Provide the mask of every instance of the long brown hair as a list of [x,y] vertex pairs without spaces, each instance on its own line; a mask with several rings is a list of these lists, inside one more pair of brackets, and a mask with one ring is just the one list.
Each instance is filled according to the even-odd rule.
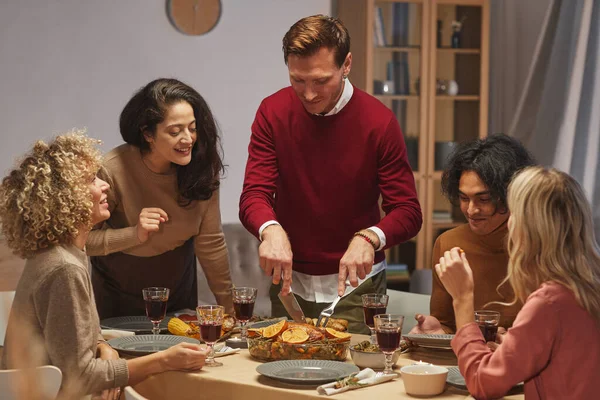
[[144,136],[145,132],[156,134],[156,126],[164,120],[168,106],[184,101],[190,104],[194,112],[198,136],[192,151],[192,160],[188,165],[176,165],[179,200],[179,205],[186,206],[195,200],[208,200],[219,187],[221,174],[225,171],[222,160],[219,130],[210,108],[204,98],[194,89],[188,85],[175,79],[160,78],[149,83],[134,94],[122,111],[120,117],[120,130],[124,141],[139,148],[142,153],[150,151],[150,147]]

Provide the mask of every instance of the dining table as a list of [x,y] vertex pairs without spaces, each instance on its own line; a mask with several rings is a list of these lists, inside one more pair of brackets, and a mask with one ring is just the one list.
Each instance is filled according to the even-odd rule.
[[[255,370],[262,362],[252,358],[247,349],[241,349],[236,353],[218,358],[224,365],[219,367],[206,367],[196,372],[169,371],[151,376],[133,387],[136,391],[150,400],[176,399],[180,400],[219,399],[299,400],[332,398],[332,400],[361,399],[369,398],[379,400],[392,399],[397,400],[417,398],[406,393],[403,381],[400,375],[400,367],[422,361],[443,366],[457,366],[457,361],[452,351],[436,351],[421,349],[415,349],[400,355],[394,370],[399,376],[391,381],[347,391],[329,396],[317,394],[316,385],[308,385],[288,384],[262,375]],[[473,399],[466,390],[446,384],[444,392],[438,395],[429,397],[418,396],[421,399],[457,400],[462,399]],[[367,335],[353,334],[351,340],[352,345],[368,339]],[[503,397],[512,400],[524,400],[523,391]],[[352,363],[349,353],[345,362]]]

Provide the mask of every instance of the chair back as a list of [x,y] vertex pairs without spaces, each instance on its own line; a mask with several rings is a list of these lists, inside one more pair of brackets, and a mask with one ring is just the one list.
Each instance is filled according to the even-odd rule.
[[392,314],[399,314],[405,316],[403,324],[402,333],[407,334],[417,323],[414,317],[417,314],[430,315],[430,297],[432,296],[387,289],[387,295],[389,296],[387,309],[387,313]]
[[146,400],[148,399],[144,397],[134,390],[132,386],[128,386],[126,387],[125,388],[125,399],[128,400]]
[[[266,316],[270,316],[271,310],[271,302],[269,296],[269,289],[271,285],[271,278],[265,275],[259,265],[258,248],[260,242],[239,223],[231,223],[227,224],[222,224],[229,255],[231,277],[234,285],[238,287],[254,287],[258,289],[254,312],[255,315]],[[216,304],[214,297],[208,286],[205,276],[200,265],[198,264],[197,272],[198,286],[198,304]]]
[[31,398],[22,391],[35,390],[38,397],[34,397],[44,399],[53,400],[56,398],[62,382],[62,374],[59,368],[48,365],[26,370],[19,370],[15,369],[7,370],[0,370],[0,391],[2,400],[14,400],[26,398]]
[[431,295],[432,291],[432,269],[415,269],[412,273],[410,277],[409,290],[411,293],[415,293]]

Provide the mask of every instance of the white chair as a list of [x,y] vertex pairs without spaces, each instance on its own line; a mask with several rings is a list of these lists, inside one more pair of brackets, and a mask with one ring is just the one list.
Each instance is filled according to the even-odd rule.
[[126,388],[125,386],[125,399],[128,400],[148,400],[148,399],[144,397],[134,390],[131,386],[127,386]]
[[9,370],[0,370],[0,391],[3,400],[14,400],[28,398],[23,391],[31,390],[33,388],[40,397],[38,398],[50,399],[52,400],[56,398],[62,382],[62,373],[58,367],[47,365],[28,370],[19,370],[15,369]]
[[389,296],[387,309],[387,313],[392,314],[399,314],[404,316],[404,319],[402,333],[406,334],[417,324],[414,317],[416,313],[427,315],[430,313],[430,297],[432,296],[387,289],[387,295]]

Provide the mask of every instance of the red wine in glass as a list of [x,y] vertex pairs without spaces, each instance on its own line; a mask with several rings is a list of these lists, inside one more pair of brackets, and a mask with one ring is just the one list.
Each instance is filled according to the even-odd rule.
[[364,306],[363,307],[365,323],[369,328],[374,328],[374,316],[380,314],[386,314],[386,305],[382,304],[371,303]]
[[248,321],[252,317],[255,303],[255,301],[234,301],[233,306],[234,304],[234,310],[236,318],[241,321]]
[[200,334],[203,340],[208,343],[213,343],[217,341],[221,336],[221,332],[222,324],[218,324],[202,323],[200,326]]
[[391,353],[395,351],[399,348],[400,342],[400,338],[401,334],[400,330],[396,329],[389,329],[381,328],[376,331],[377,339],[377,343],[382,352],[387,352]]
[[498,328],[498,326],[494,324],[481,323],[480,322],[479,327],[484,337],[486,342],[495,342],[497,334]]
[[165,318],[167,307],[167,300],[156,297],[157,298],[145,299],[145,308],[147,317],[154,323],[159,323]]

